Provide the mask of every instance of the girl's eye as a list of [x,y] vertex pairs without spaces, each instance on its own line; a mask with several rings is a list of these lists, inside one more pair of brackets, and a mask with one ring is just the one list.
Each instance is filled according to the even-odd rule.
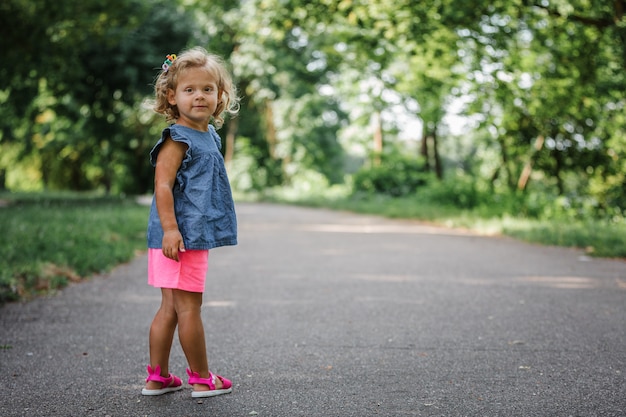
[[186,88],[185,91],[187,92],[191,92],[194,91],[190,88]]

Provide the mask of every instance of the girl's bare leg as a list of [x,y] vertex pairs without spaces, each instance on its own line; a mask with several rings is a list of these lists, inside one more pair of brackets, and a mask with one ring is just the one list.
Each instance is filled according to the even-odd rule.
[[[162,295],[162,300],[161,305],[154,318],[150,329],[149,340],[150,360],[150,364],[153,369],[158,365],[161,367],[161,376],[168,377],[169,373],[169,360],[172,343],[178,320],[175,308],[173,293],[171,289],[161,289]],[[146,383],[145,389],[160,389],[162,384],[159,382],[151,381]]]
[[[180,290],[173,290],[173,295],[176,312],[178,319],[178,333],[180,342],[191,370],[200,374],[200,378],[209,378],[209,372],[204,329],[201,317],[202,293],[197,293]],[[194,384],[194,390],[209,390],[208,386],[200,384]],[[215,383],[217,389],[221,389],[222,383],[217,377]]]

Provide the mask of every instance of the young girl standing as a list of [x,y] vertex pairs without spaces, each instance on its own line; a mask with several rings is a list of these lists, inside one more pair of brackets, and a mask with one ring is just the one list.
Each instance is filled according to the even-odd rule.
[[182,389],[182,379],[169,373],[169,357],[176,326],[181,345],[188,363],[189,384],[193,386],[192,397],[208,397],[232,392],[232,385],[230,381],[209,371],[201,312],[202,299],[208,267],[208,249],[237,243],[237,230],[233,199],[221,152],[221,140],[211,122],[218,128],[223,124],[223,113],[236,114],[239,108],[236,90],[222,60],[200,48],[193,48],[178,55],[168,55],[155,84],[155,111],[166,116],[167,122],[175,122],[163,131],[160,139],[150,153],[151,162],[155,168],[155,192],[150,212],[148,230],[148,283],[161,289],[162,301],[151,325],[149,336],[150,362],[143,395],[159,395]]

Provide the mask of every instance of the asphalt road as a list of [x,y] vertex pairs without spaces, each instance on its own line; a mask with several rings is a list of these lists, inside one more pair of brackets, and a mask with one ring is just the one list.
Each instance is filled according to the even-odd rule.
[[[191,398],[191,388],[156,398],[140,396],[148,357],[147,337],[149,325],[159,302],[159,291],[146,285],[146,256],[142,256],[108,274],[70,287],[53,296],[0,308],[0,416],[525,416],[626,416],[626,261],[593,259],[576,250],[532,245],[505,238],[487,237],[415,223],[328,211],[274,205],[239,204],[240,245],[212,251],[203,313],[211,370],[234,380],[233,394],[199,401]],[[170,371],[185,377],[186,362],[179,344],[175,341]]]

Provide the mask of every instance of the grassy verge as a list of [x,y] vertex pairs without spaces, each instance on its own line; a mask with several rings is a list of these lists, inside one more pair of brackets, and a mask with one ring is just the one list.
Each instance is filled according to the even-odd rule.
[[69,281],[79,281],[93,274],[107,271],[116,265],[132,259],[136,252],[145,249],[145,236],[148,208],[130,199],[73,194],[43,195],[7,195],[0,195],[0,229],[3,235],[0,244],[0,302],[24,299],[64,287]]
[[[0,194],[0,229],[3,238],[0,243],[0,303],[25,299],[64,287],[71,281],[80,281],[94,274],[107,271],[116,265],[132,259],[137,252],[145,250],[145,235],[148,207],[138,204],[132,199],[71,194],[44,194],[28,195]],[[626,258],[626,223],[590,220],[562,220],[544,221],[489,214],[482,210],[464,210],[409,198],[393,198],[381,196],[353,197],[342,191],[308,193],[307,197],[288,195],[270,190],[262,195],[252,196],[237,196],[237,201],[262,200],[379,215],[394,218],[414,219],[450,227],[463,227],[488,235],[502,234],[527,241],[541,244],[583,248],[592,256]]]
[[409,197],[403,198],[395,198],[377,195],[355,197],[338,191],[331,195],[312,193],[305,197],[289,195],[273,190],[256,199],[275,201],[314,207],[322,207],[339,210],[346,210],[358,213],[374,214],[392,218],[414,219],[448,227],[460,227],[470,229],[485,235],[504,235],[525,241],[540,244],[584,249],[590,256],[626,259],[626,222],[610,222],[605,220],[583,219],[570,219],[540,220],[499,214],[497,208],[487,210],[483,207],[473,210],[438,204]]

